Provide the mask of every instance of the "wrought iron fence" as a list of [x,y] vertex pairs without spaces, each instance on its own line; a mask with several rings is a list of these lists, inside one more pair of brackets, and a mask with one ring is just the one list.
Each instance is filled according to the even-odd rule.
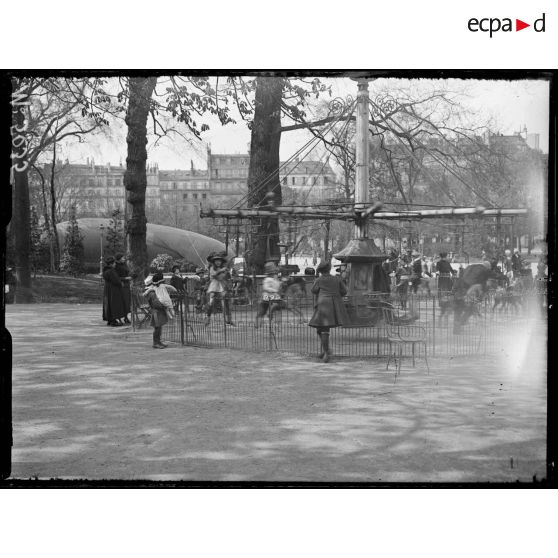
[[[336,356],[368,358],[388,357],[390,349],[381,310],[381,302],[388,302],[396,308],[403,323],[411,322],[426,329],[426,349],[429,356],[451,356],[489,354],[502,350],[531,323],[544,323],[546,314],[546,285],[541,282],[528,291],[517,293],[501,290],[490,292],[478,299],[462,300],[449,293],[426,294],[409,292],[404,298],[397,294],[369,293],[366,304],[346,296],[345,303],[354,309],[361,324],[332,328],[330,341]],[[319,353],[319,340],[314,328],[308,326],[315,302],[309,291],[294,297],[288,297],[270,307],[264,316],[258,319],[259,300],[254,297],[229,297],[218,302],[209,320],[207,316],[208,299],[202,290],[190,289],[182,295],[174,295],[176,315],[163,329],[163,339],[183,344],[211,348],[234,348],[252,351],[281,351],[305,355],[313,355]],[[145,317],[147,305],[141,294],[135,293],[132,297],[132,315],[134,330],[150,323]],[[404,356],[410,355],[410,348],[405,348]],[[233,325],[227,323],[229,313]]]

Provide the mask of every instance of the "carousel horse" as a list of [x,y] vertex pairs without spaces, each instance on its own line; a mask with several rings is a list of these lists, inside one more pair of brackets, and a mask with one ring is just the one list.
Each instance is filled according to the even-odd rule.
[[494,302],[492,308],[493,313],[498,308],[499,312],[509,308],[517,313],[522,309],[523,305],[524,283],[518,278],[505,288],[498,287],[494,295]]
[[499,279],[497,273],[492,270],[489,265],[481,264],[471,264],[466,267],[461,275],[454,283],[451,296],[448,301],[444,301],[447,306],[444,310],[442,307],[443,301],[440,300],[440,306],[442,310],[441,316],[450,309],[453,310],[454,320],[454,334],[459,334],[462,328],[468,321],[471,316],[476,315],[480,315],[478,301],[479,296],[485,297],[489,291],[489,279]]

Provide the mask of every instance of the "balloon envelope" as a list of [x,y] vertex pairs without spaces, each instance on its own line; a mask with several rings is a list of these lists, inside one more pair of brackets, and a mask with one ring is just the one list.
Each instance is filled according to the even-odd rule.
[[[206,257],[213,251],[222,251],[226,248],[222,242],[197,233],[167,226],[147,223],[146,239],[149,264],[158,254],[169,254],[174,260],[182,259],[197,265],[207,265]],[[99,226],[103,225],[103,257],[114,256],[108,249],[106,238],[108,228],[110,223],[110,219],[96,218],[82,218],[77,220],[80,232],[83,236],[83,241],[86,266],[98,266],[101,255],[101,230]],[[63,248],[68,222],[61,222],[56,226],[61,248]]]

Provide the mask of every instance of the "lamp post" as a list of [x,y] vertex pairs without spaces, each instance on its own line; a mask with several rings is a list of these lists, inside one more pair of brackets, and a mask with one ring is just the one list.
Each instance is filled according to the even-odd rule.
[[101,223],[99,227],[100,231],[100,275],[102,278],[103,266],[103,239],[104,225],[102,224]]

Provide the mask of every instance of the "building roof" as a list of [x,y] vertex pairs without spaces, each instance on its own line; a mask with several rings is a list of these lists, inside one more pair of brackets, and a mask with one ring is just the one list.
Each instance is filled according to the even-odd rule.
[[298,161],[297,159],[288,163],[284,162],[281,162],[281,166],[280,175],[305,175],[309,174],[316,175],[333,175],[335,174],[328,162],[309,160]]
[[206,170],[192,169],[194,170],[159,170],[159,179],[165,181],[179,180],[192,179],[205,179],[210,178]]

